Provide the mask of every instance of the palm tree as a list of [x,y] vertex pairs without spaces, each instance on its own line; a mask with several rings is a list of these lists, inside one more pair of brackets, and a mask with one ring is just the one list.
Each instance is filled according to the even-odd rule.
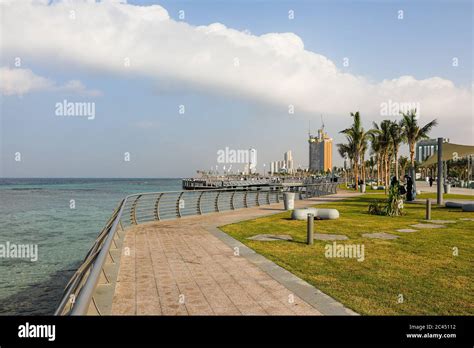
[[363,140],[361,146],[360,162],[361,166],[361,174],[363,183],[367,182],[366,181],[366,173],[365,158],[365,154],[367,150],[368,146],[368,142],[369,136],[367,133],[363,138]]
[[398,164],[399,164],[402,175],[401,174],[402,178],[405,174],[405,171],[407,167],[409,162],[408,157],[404,156],[400,156],[399,161],[398,159]]
[[410,164],[413,169],[415,165],[415,146],[418,141],[429,138],[428,134],[438,123],[436,119],[433,120],[420,128],[416,115],[416,108],[406,113],[401,113],[402,117],[401,123],[406,141],[409,145],[410,159]]
[[382,155],[381,157],[382,149],[379,136],[378,131],[377,129],[373,129],[371,134],[370,136],[371,148],[371,152],[375,157],[375,161],[377,169],[377,185],[380,185],[381,179],[381,168],[382,166],[381,161]]
[[369,178],[372,179],[373,179],[374,175],[374,170],[375,164],[374,157],[372,156],[370,156],[368,160],[365,161],[365,168],[368,170],[369,174]]
[[361,164],[361,159],[363,159],[365,152],[368,139],[370,135],[370,131],[366,133],[362,126],[359,112],[349,114],[353,119],[353,123],[350,128],[347,128],[339,133],[345,134],[349,142],[352,143],[353,149],[354,174],[355,176],[355,189],[358,190],[359,172],[359,164],[360,162],[363,169],[363,161]]
[[402,122],[399,123],[391,121],[390,126],[390,135],[392,146],[394,160],[395,166],[395,176],[398,180],[399,176],[398,155],[401,143],[405,141],[405,135],[403,131],[403,127]]
[[372,132],[373,136],[371,137],[376,138],[377,147],[379,146],[381,166],[383,175],[383,182],[385,186],[385,191],[387,192],[389,182],[390,172],[390,161],[393,150],[392,151],[393,145],[391,138],[391,133],[392,121],[388,120],[383,120],[379,125],[373,121],[374,130]]
[[349,158],[350,163],[349,168],[352,168],[352,166],[354,155],[354,148],[353,144],[350,139],[351,138],[346,137],[348,141],[348,144],[337,144],[338,153],[339,153],[341,157],[346,158],[346,155],[348,159]]

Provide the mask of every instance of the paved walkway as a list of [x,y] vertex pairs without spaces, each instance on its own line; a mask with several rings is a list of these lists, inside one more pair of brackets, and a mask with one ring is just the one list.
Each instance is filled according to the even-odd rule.
[[[120,267],[112,307],[112,314],[121,315],[289,315],[356,314],[297,277],[249,249],[216,228],[226,224],[281,212],[283,203],[193,217],[176,220],[155,222],[134,227],[128,230],[124,239]],[[358,193],[345,193],[303,201],[296,201],[296,207],[302,207],[345,198]],[[238,245],[239,255],[234,253]]]
[[[417,181],[416,184],[417,190],[421,190],[423,192],[432,192],[436,193],[437,191],[437,186],[436,182],[434,182],[432,187],[428,186],[430,185],[424,181]],[[455,187],[451,187],[450,192],[452,194],[453,194],[474,195],[474,189],[463,188]]]

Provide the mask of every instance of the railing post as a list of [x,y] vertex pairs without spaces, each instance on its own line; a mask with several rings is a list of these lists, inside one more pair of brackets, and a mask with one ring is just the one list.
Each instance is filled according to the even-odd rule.
[[215,201],[215,211],[218,212],[219,212],[218,201],[221,191],[220,190],[217,194]]
[[138,195],[137,197],[132,204],[131,210],[130,211],[130,215],[131,223],[137,225],[136,212],[136,208],[139,198],[140,200],[141,195]]
[[160,220],[159,208],[159,204],[160,200],[163,195],[163,193],[160,193],[155,203],[154,210],[154,214],[155,220]]
[[199,196],[198,201],[198,211],[199,215],[202,215],[201,203],[201,199],[205,191],[202,191]]
[[248,208],[247,199],[247,197],[248,191],[245,191],[244,198],[244,207],[247,208]]
[[235,210],[234,203],[234,198],[235,192],[234,190],[231,196],[231,203],[230,201],[231,209],[234,210]]
[[185,191],[181,192],[179,196],[178,197],[176,205],[176,210],[178,218],[179,217],[181,217],[181,210],[180,205],[181,197],[183,196],[184,192]]

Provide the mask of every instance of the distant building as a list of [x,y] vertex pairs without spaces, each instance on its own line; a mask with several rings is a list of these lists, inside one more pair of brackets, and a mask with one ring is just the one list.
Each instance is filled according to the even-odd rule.
[[248,175],[250,174],[249,165],[247,162],[244,166],[244,168],[242,172],[243,175]]
[[292,155],[292,151],[290,150],[284,154],[284,159],[286,168],[289,173],[293,173],[294,171],[294,164]]
[[318,136],[313,136],[309,133],[309,170],[316,171],[322,171],[326,172],[332,170],[332,138],[329,137],[327,133],[324,132],[324,126],[318,130]]
[[249,150],[249,170],[250,174],[254,174],[256,173],[257,159],[257,153],[256,149],[252,148],[250,149]]
[[284,153],[284,160],[275,161],[270,163],[270,172],[271,174],[278,173],[289,173],[291,174],[295,172],[294,165],[294,163],[291,150],[290,150]]
[[[436,153],[438,148],[437,145],[437,139],[425,139],[427,140],[422,140],[416,143],[415,148],[415,160],[418,162],[422,162],[426,160],[426,159]],[[449,143],[449,139],[448,138],[444,138],[442,142]]]

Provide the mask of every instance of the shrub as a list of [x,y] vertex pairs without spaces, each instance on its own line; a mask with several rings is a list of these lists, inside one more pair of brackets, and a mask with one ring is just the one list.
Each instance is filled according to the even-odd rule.
[[376,215],[395,216],[399,216],[403,215],[403,197],[399,189],[399,185],[392,185],[389,189],[389,193],[387,201],[385,203],[378,200],[372,201],[369,205],[368,210],[369,214]]
[[368,209],[368,213],[372,215],[385,215],[385,205],[379,200],[373,200],[369,205]]

